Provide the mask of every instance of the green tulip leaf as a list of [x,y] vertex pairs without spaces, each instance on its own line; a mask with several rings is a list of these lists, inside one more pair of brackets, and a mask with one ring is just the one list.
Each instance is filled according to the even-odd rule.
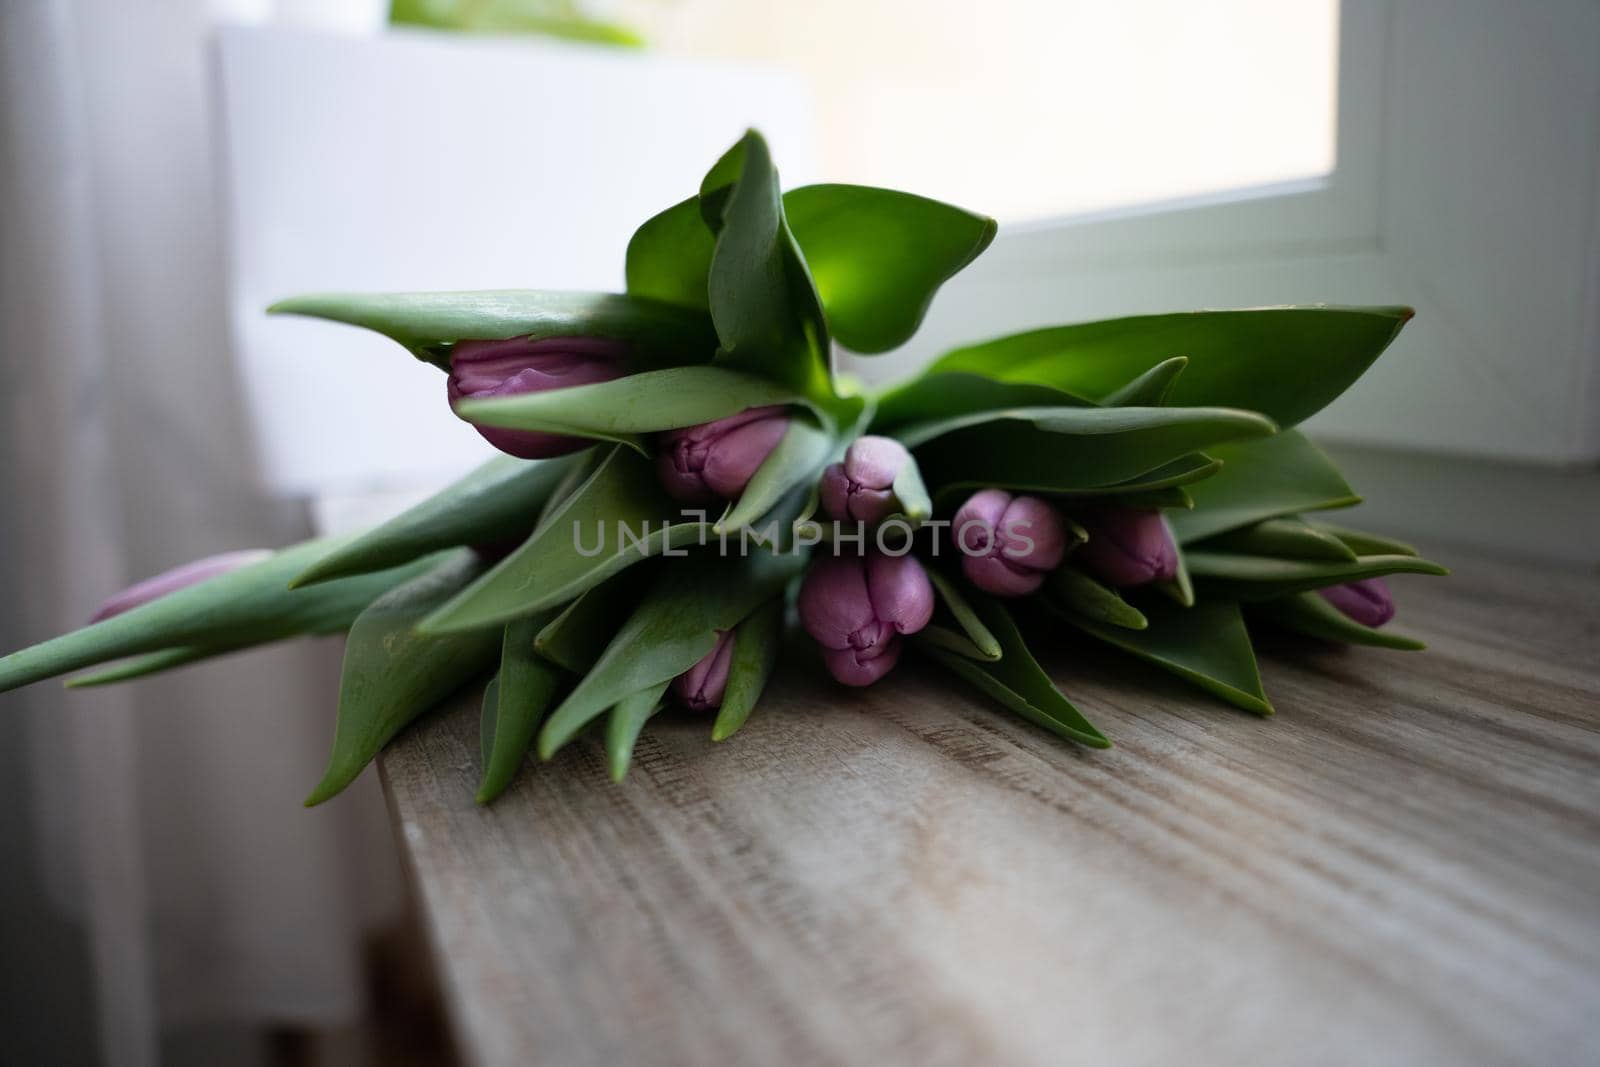
[[931,498],[916,460],[913,456],[907,460],[895,477],[891,489],[898,508],[898,513],[913,525],[918,525],[932,517],[933,507]]
[[1186,608],[1194,606],[1196,598],[1193,580],[1187,559],[1187,554],[1177,540],[1170,518],[1163,513],[1160,517],[1168,538],[1173,544],[1175,551],[1175,575],[1170,579],[1158,581],[1152,587],[1169,597],[1181,606]]
[[1312,527],[1318,531],[1336,538],[1352,552],[1358,555],[1419,555],[1418,550],[1410,544],[1378,535],[1321,522],[1311,522]]
[[254,642],[235,645],[209,645],[180,646],[129,658],[106,668],[70,678],[63,683],[65,688],[74,689],[98,687],[136,679],[178,668],[252,647]]
[[830,333],[843,345],[859,353],[879,353],[901,346],[917,331],[937,290],[987,248],[996,233],[996,221],[937,201],[894,190],[854,185],[824,184],[796,188],[783,196],[784,210],[821,299]]
[[733,651],[724,696],[712,729],[712,740],[718,742],[728,739],[743,726],[753,712],[775,668],[782,636],[784,601],[782,597],[776,597],[752,613],[735,627]]
[[700,199],[697,194],[668,208],[643,223],[631,238],[626,250],[625,267],[627,291],[632,295],[705,311],[709,311],[708,278],[716,243],[715,236],[701,214]]
[[1260,601],[1364,579],[1400,573],[1410,573],[1441,576],[1449,573],[1447,569],[1433,562],[1413,556],[1397,555],[1362,556],[1350,561],[1288,559],[1209,551],[1189,551],[1186,556],[1189,569],[1195,578],[1204,582],[1209,592],[1240,601]]
[[1178,377],[1188,364],[1187,357],[1177,356],[1157,364],[1134,379],[1106,396],[1100,401],[1104,406],[1113,407],[1156,407],[1167,405]]
[[1185,510],[1193,507],[1192,498],[1182,486],[1147,488],[1139,487],[1121,492],[1114,487],[1108,487],[1102,492],[1087,494],[1065,494],[1069,503],[1074,495],[1093,496],[1097,497],[1108,494],[1106,501],[1121,507],[1163,510]]
[[635,607],[642,592],[643,580],[649,576],[649,567],[632,567],[589,589],[566,605],[559,614],[538,632],[534,640],[534,650],[548,661],[581,676],[591,668],[618,628]]
[[998,656],[988,656],[980,649],[962,632],[936,622],[928,625],[916,635],[916,642],[922,646],[931,646],[967,659],[983,661],[999,658]]
[[638,366],[667,366],[708,361],[718,341],[706,314],[666,303],[618,294],[536,290],[493,290],[485,291],[421,293],[309,293],[272,304],[268,312],[313,317],[363,327],[388,336],[420,358],[448,369],[448,346],[459,340],[497,340],[513,338],[602,337],[626,342]]
[[717,233],[707,281],[710,313],[720,342],[719,358],[725,365],[779,381],[811,400],[825,401],[833,396],[827,326],[818,293],[784,214],[777,173],[761,135],[752,130],[712,168],[701,188],[700,209]]
[[558,513],[575,492],[589,481],[600,467],[610,456],[613,449],[607,446],[597,444],[572,455],[572,461],[538,513],[538,519],[533,528],[533,533],[538,533],[553,515]]
[[1299,431],[1290,430],[1264,440],[1228,443],[1208,449],[1208,454],[1222,463],[1222,469],[1189,490],[1195,505],[1192,511],[1171,516],[1179,543],[1192,543],[1266,520],[1303,512],[1350,506],[1360,500],[1326,456]]
[[437,30],[503,35],[520,34],[629,48],[644,47],[645,40],[628,27],[586,16],[574,6],[515,0],[391,0],[388,19],[392,25],[412,25]]
[[768,149],[760,133],[752,129],[719,157],[702,178],[696,203],[697,209],[708,228],[715,234],[720,234],[725,225],[728,202],[745,173],[747,143],[754,141],[759,149],[761,161],[751,174],[753,186],[770,186],[776,196],[779,185]]
[[1252,605],[1252,614],[1285,629],[1322,640],[1408,651],[1425,650],[1425,643],[1406,635],[1365,626],[1346,616],[1316,592],[1310,591]]
[[994,634],[1002,649],[1001,659],[986,662],[968,658],[927,642],[917,642],[917,646],[948,669],[1023,718],[1061,737],[1097,748],[1110,748],[1111,743],[1060,691],[1031,654],[1009,612],[994,599],[983,598],[974,602],[976,611],[986,627]]
[[305,802],[307,807],[318,805],[344,790],[399,731],[490,665],[501,644],[501,631],[492,628],[434,637],[417,632],[415,623],[479,574],[483,564],[473,552],[460,550],[431,571],[393,589],[372,602],[353,623],[346,645],[334,742],[327,769]]
[[484,711],[482,776],[476,798],[478,804],[487,804],[500,795],[512,782],[525,759],[544,715],[552,706],[567,677],[561,669],[535,653],[534,636],[551,620],[550,612],[513,621],[504,627],[500,650],[500,670],[490,686],[494,700],[486,693]]
[[482,764],[486,766],[492,757],[495,732],[497,728],[499,708],[498,699],[499,689],[497,675],[486,683],[480,708],[480,759]]
[[926,372],[881,392],[873,422],[873,432],[892,432],[897,428],[1016,408],[1061,407],[1163,407],[1179,374],[1187,364],[1186,357],[1175,357],[1160,363],[1099,401],[1051,386],[1032,382],[1004,380],[968,371]]
[[618,701],[610,711],[605,738],[605,746],[610,774],[613,781],[619,783],[623,781],[630,766],[635,745],[645,723],[662,708],[662,698],[670,682],[659,682],[651,685]]
[[897,430],[988,412],[999,412],[1019,408],[1094,406],[1090,401],[1055,388],[1031,383],[1002,381],[979,374],[962,373],[923,374],[883,392],[878,398],[871,425],[872,432],[900,436]]
[[783,438],[755,472],[738,500],[726,516],[715,524],[714,531],[718,536],[739,532],[749,527],[769,512],[798,484],[814,484],[834,446],[834,437],[808,420],[799,417],[791,419]]
[[739,413],[753,407],[798,403],[801,398],[773,381],[719,367],[691,366],[644,372],[609,381],[543,392],[459,402],[456,413],[475,424],[523,430],[534,430],[625,443],[644,453],[638,434],[689,427]]
[[343,544],[343,539],[319,539],[285,549],[261,561],[179,590],[120,614],[0,658],[0,692],[70,672],[127,657],[200,646],[229,651],[304,634],[324,634],[345,630],[374,598],[439,562],[433,556],[396,569],[333,581],[306,589],[290,590],[287,583],[312,562]]
[[1309,417],[1343,392],[1374,362],[1414,313],[1407,307],[1344,308],[1315,306],[1150,315],[1034,330],[951,351],[932,365],[932,372],[968,371],[1012,381],[1037,382],[1088,397],[1108,396],[1138,375],[1175,356],[1187,356],[1189,364],[1166,401],[1172,405],[1233,407],[1260,412],[1287,428]]
[[1066,616],[1071,623],[1092,636],[1150,662],[1247,711],[1270,716],[1274,712],[1263,691],[1255,656],[1237,603],[1220,599],[1204,599],[1189,608],[1154,597],[1140,606],[1149,626],[1139,631],[1095,622],[1076,615]]
[[590,722],[627,696],[655,684],[665,684],[697,663],[714,648],[718,632],[731,629],[763,603],[779,593],[805,562],[800,553],[774,553],[758,549],[740,558],[725,558],[708,551],[663,568],[652,587],[588,673],[547,720],[539,736],[539,755],[546,760]]
[[619,445],[603,458],[594,473],[549,515],[530,539],[420,624],[426,632],[441,633],[504,623],[521,616],[560,606],[607,578],[644,559],[704,541],[711,527],[706,522],[686,521],[659,486],[652,463]]
[[1141,611],[1130,604],[1114,589],[1103,584],[1080,569],[1069,564],[1058,568],[1046,578],[1044,603],[1059,613],[1070,613],[1094,622],[1132,630],[1148,629],[1148,621]]
[[1316,528],[1297,514],[1263,521],[1231,531],[1205,541],[1199,548],[1239,554],[1297,559],[1351,562],[1357,559],[1357,553],[1332,533]]
[[1211,477],[1221,469],[1222,463],[1203,453],[1187,454],[1128,480],[1111,485],[1079,489],[1054,490],[1055,494],[1064,497],[1115,497],[1114,503],[1123,506],[1190,507],[1193,501],[1186,494],[1159,497],[1162,503],[1153,505],[1136,504],[1129,498],[1144,497],[1181,487]]
[[1099,489],[1128,482],[1182,458],[1187,466],[1183,478],[1199,469],[1188,453],[1226,441],[1272,434],[1271,422],[1250,412],[1199,408],[1037,408],[994,413],[930,425],[900,435],[903,442],[915,446],[925,479],[941,493],[955,487],[996,487],[1047,492]]
[[456,483],[392,519],[329,552],[292,580],[292,589],[336,578],[390,568],[430,553],[467,544],[491,546],[524,539],[532,531],[537,516],[567,472],[578,462],[574,456],[532,462],[502,455],[487,462]]
[[985,625],[976,610],[957,584],[935,570],[929,568],[927,572],[940,602],[948,611],[958,628],[955,632],[945,627],[938,627],[938,633],[928,634],[929,627],[923,631],[931,642],[970,658],[992,662],[1002,658],[1003,651],[999,640]]

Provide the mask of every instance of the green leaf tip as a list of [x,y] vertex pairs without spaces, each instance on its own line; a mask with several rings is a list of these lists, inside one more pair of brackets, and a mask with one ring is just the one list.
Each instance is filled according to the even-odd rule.
[[937,643],[918,640],[915,646],[927,652],[934,660],[1020,716],[1061,737],[1095,748],[1111,748],[1111,741],[1070,702],[1033,657],[1009,611],[998,600],[983,595],[971,601],[974,613],[1002,646],[1005,655],[993,662],[969,658]]
[[1378,629],[1361,624],[1345,615],[1317,593],[1313,591],[1298,593],[1279,599],[1251,605],[1254,615],[1288,630],[1317,639],[1342,644],[1355,644],[1401,651],[1422,651],[1426,647],[1424,643],[1407,635],[1387,629]]
[[503,627],[499,672],[486,689],[480,715],[481,778],[477,796],[479,804],[491,802],[509,787],[524,763],[541,721],[568,680],[568,673],[535,652],[535,636],[554,620],[556,612],[550,611],[518,619]]
[[450,555],[437,567],[373,600],[351,626],[341,675],[339,708],[326,772],[305,803],[311,807],[344,790],[405,726],[443,701],[491,662],[502,641],[499,631],[483,630],[432,638],[416,633],[416,622],[480,573],[483,563],[468,549]]
[[628,343],[634,359],[647,366],[709,359],[717,341],[705,312],[652,299],[614,293],[556,290],[480,290],[476,291],[362,293],[332,292],[300,295],[273,303],[268,313],[301,315],[367,328],[391,338],[420,358],[442,363],[441,349],[459,340],[498,340],[519,337],[604,337]]
[[868,356],[900,347],[916,333],[940,287],[987,249],[997,232],[996,220],[910,193],[874,187],[840,184],[802,186],[783,195],[784,210],[819,294],[830,334],[848,349]]
[[573,455],[533,461],[498,455],[443,490],[392,519],[330,549],[288,583],[291,590],[314,585],[330,579],[369,572],[411,561],[430,552],[471,544],[497,544],[521,541],[530,534],[536,517],[564,478],[580,465],[581,456]]
[[1157,594],[1139,605],[1149,623],[1148,629],[1137,631],[1102,624],[1080,616],[1065,616],[1073,625],[1096,638],[1159,666],[1245,711],[1267,716],[1275,713],[1263,689],[1254,652],[1238,604],[1228,600],[1200,599],[1193,607],[1182,606]]
[[285,588],[288,580],[341,539],[308,541],[279,551],[264,560],[175,591],[123,613],[0,657],[0,692],[105,663],[137,656],[169,656],[168,665],[182,665],[172,657],[178,649],[238,650],[303,634],[326,634],[344,630],[374,598],[438,562],[431,557],[375,573],[355,576],[314,588],[291,592]]
[[604,740],[609,773],[613,783],[621,784],[631,766],[634,749],[645,723],[662,709],[661,700],[670,682],[660,682],[624,697],[612,708],[607,722]]
[[711,737],[714,742],[726,740],[743,727],[754,711],[775,667],[782,635],[784,601],[782,597],[775,597],[750,615],[735,628],[734,648],[722,704],[712,727]]
[[1031,330],[954,350],[934,362],[933,371],[973,371],[1012,381],[1031,381],[1089,396],[1104,396],[1179,352],[1190,362],[1173,386],[1170,401],[1174,405],[1235,407],[1262,412],[1289,428],[1323,408],[1362,375],[1395,338],[1413,311],[1397,307],[1339,307],[1315,305],[1148,315]]

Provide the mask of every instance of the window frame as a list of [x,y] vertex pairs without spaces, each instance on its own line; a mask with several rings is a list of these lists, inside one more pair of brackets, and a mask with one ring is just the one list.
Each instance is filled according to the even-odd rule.
[[1481,0],[1435,5],[1373,0],[1343,0],[1339,15],[1336,167],[1326,176],[1003,228],[992,249],[941,294],[920,336],[906,349],[879,360],[853,360],[852,369],[875,382],[898,377],[950,346],[1048,324],[1188,308],[1317,303],[1413,305],[1419,316],[1367,377],[1308,425],[1327,439],[1364,445],[1569,465],[1600,461],[1600,127],[1592,121],[1600,94],[1600,67],[1583,58],[1600,52],[1600,9],[1581,0],[1554,0],[1536,9]]

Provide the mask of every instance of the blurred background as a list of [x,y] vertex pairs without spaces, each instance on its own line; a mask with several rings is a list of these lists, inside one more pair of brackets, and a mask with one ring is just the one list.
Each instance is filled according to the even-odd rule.
[[[1037,325],[1147,311],[1305,302],[1413,304],[1420,315],[1366,380],[1308,425],[1365,493],[1364,526],[1593,570],[1600,557],[1600,5],[1591,0],[988,0],[614,0],[131,0],[6,0],[0,24],[0,647],[9,649],[80,624],[105,593],[186,559],[234,547],[271,546],[385,516],[483,458],[479,437],[447,414],[441,378],[384,341],[329,323],[267,319],[261,308],[284,295],[314,289],[620,288],[623,246],[638,221],[693,191],[707,165],[750,124],[765,131],[788,186],[822,179],[903,187],[997,216],[1002,233],[989,253],[942,293],[921,335],[900,352],[851,363],[870,380],[902,376],[946,346]],[[118,689],[71,694],[47,686],[0,697],[0,1064],[449,1063],[451,1055],[375,774],[324,808],[301,809],[331,731],[338,651],[300,642]]]

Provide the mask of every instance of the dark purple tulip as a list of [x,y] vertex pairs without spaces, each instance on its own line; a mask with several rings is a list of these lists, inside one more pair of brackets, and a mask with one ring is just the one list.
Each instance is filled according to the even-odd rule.
[[1001,489],[987,489],[972,495],[958,511],[952,524],[966,577],[977,587],[998,596],[1013,597],[1029,594],[1041,585],[1046,574],[1059,566],[1065,556],[1067,539],[1064,522],[1050,505],[1033,496],[1015,496]]
[[177,591],[270,557],[274,551],[267,549],[249,549],[215,555],[181,565],[124,589],[103,602],[88,621],[93,623],[118,615]]
[[[628,351],[626,343],[604,338],[574,337],[566,338],[487,340],[462,340],[451,349],[451,371],[446,388],[452,409],[462,400],[521,395],[609,381],[625,374],[623,358]],[[497,449],[517,457],[531,459],[546,458],[576,451],[593,443],[583,438],[545,432],[474,425],[479,434]]]
[[895,510],[897,503],[892,487],[896,478],[910,458],[904,446],[892,438],[868,435],[857,439],[848,448],[842,463],[834,463],[824,470],[820,483],[820,502],[826,514],[837,520],[855,520],[868,523],[880,521]]
[[1075,558],[1108,584],[1117,587],[1135,586],[1175,578],[1178,568],[1178,550],[1158,510],[1150,509],[1107,508],[1082,513],[1078,518],[1089,534],[1089,540],[1078,549]]
[[708,711],[720,707],[725,693],[734,649],[734,631],[719,631],[716,646],[692,667],[672,681],[672,690],[686,707],[698,711]]
[[658,436],[657,468],[662,485],[673,498],[683,503],[705,503],[738,498],[756,471],[786,434],[790,420],[783,405],[750,408],[743,412],[696,426],[669,431]]
[[1395,605],[1386,583],[1380,578],[1368,578],[1317,590],[1320,595],[1342,613],[1359,624],[1373,628],[1381,627],[1395,616]]
[[935,606],[932,586],[920,563],[911,555],[895,556],[871,551],[865,555],[822,556],[814,561],[803,580],[798,599],[799,616],[807,632],[821,645],[825,666],[838,681],[851,686],[867,686],[885,675],[897,662],[902,648],[901,636],[918,632],[929,623]]

